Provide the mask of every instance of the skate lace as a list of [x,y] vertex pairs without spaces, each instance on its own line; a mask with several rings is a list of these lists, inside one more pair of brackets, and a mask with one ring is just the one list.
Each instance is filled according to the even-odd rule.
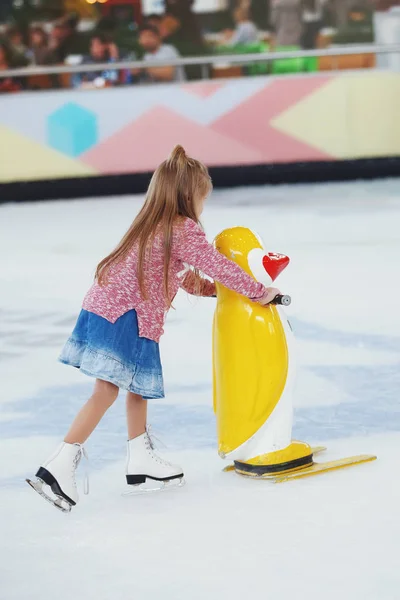
[[[145,442],[147,450],[151,453],[153,458],[160,464],[167,466],[169,466],[172,464],[162,458],[155,452],[155,448],[154,440],[157,440],[162,446],[166,447],[160,439],[155,436],[150,425],[146,428]],[[151,436],[150,434],[151,431]]]
[[84,493],[85,495],[89,494],[89,478],[88,467],[89,459],[86,450],[82,444],[74,444],[78,447],[78,451],[75,456],[73,462],[73,484],[75,488],[77,487],[75,477],[75,471],[83,458],[85,459],[84,478]]

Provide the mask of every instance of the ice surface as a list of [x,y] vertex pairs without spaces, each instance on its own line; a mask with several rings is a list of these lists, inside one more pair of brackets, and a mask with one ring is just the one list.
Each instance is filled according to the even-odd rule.
[[143,198],[123,198],[0,206],[0,600],[74,599],[79,600],[217,600],[222,596],[234,600],[249,596],[287,600],[398,600],[400,585],[400,538],[398,464],[400,443],[399,372],[400,320],[398,313],[400,248],[400,179],[365,183],[244,189],[213,193],[202,219],[210,239],[222,228],[234,225],[250,226],[263,237],[267,249],[287,253],[293,262],[276,283],[294,299],[288,311],[298,342],[299,375],[295,402],[295,438],[328,445],[327,459],[359,453],[377,453],[379,461],[361,467],[279,486],[222,473],[223,463],[216,454],[214,417],[211,408],[211,324],[214,300],[194,300],[180,294],[170,315],[162,343],[167,399],[151,403],[151,422],[168,448],[166,455],[185,466],[187,487],[149,496],[123,498],[125,433],[122,395],[87,444],[91,462],[91,492],[69,516],[58,513],[23,483],[58,442],[78,409],[90,392],[91,380],[55,361],[62,344],[69,334],[98,260],[114,246],[137,212]]

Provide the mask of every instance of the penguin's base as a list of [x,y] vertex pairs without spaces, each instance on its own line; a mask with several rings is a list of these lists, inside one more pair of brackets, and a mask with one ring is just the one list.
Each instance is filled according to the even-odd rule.
[[355,456],[347,457],[323,463],[314,463],[310,466],[306,467],[302,467],[288,471],[275,473],[267,473],[263,475],[258,475],[253,473],[242,471],[237,468],[235,468],[236,473],[249,478],[264,480],[269,480],[275,483],[280,483],[287,482],[292,480],[305,478],[359,465],[376,460],[377,457],[373,455],[359,455]]
[[304,469],[313,465],[313,450],[310,445],[304,442],[294,441],[288,446],[281,450],[257,456],[247,461],[234,461],[234,466],[236,471],[250,476],[261,477],[266,475],[279,474],[296,470]]
[[[314,457],[326,451],[328,449],[324,446],[313,446],[311,449]],[[231,472],[235,471],[235,464],[231,463],[224,467],[222,471],[225,472]]]

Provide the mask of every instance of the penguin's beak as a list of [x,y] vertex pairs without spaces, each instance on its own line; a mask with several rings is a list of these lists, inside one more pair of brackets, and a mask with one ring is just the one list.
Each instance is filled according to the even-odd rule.
[[287,267],[290,261],[289,257],[285,255],[276,253],[269,252],[263,256],[263,265],[266,271],[273,281],[277,278],[282,271]]

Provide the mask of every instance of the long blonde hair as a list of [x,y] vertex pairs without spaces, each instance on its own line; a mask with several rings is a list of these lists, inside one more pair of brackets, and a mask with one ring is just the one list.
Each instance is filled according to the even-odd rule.
[[110,267],[124,260],[129,254],[134,245],[138,244],[137,276],[142,297],[147,300],[145,281],[144,265],[152,246],[156,232],[160,227],[163,233],[164,255],[164,277],[163,286],[167,305],[171,307],[171,300],[169,296],[169,281],[168,276],[172,249],[173,229],[179,218],[186,217],[198,223],[199,221],[196,211],[196,204],[208,195],[212,188],[211,178],[206,167],[200,162],[188,156],[182,146],[177,145],[173,150],[169,158],[162,163],[156,170],[151,179],[144,204],[134,221],[116,248],[98,264],[95,277],[100,285],[106,285]]

